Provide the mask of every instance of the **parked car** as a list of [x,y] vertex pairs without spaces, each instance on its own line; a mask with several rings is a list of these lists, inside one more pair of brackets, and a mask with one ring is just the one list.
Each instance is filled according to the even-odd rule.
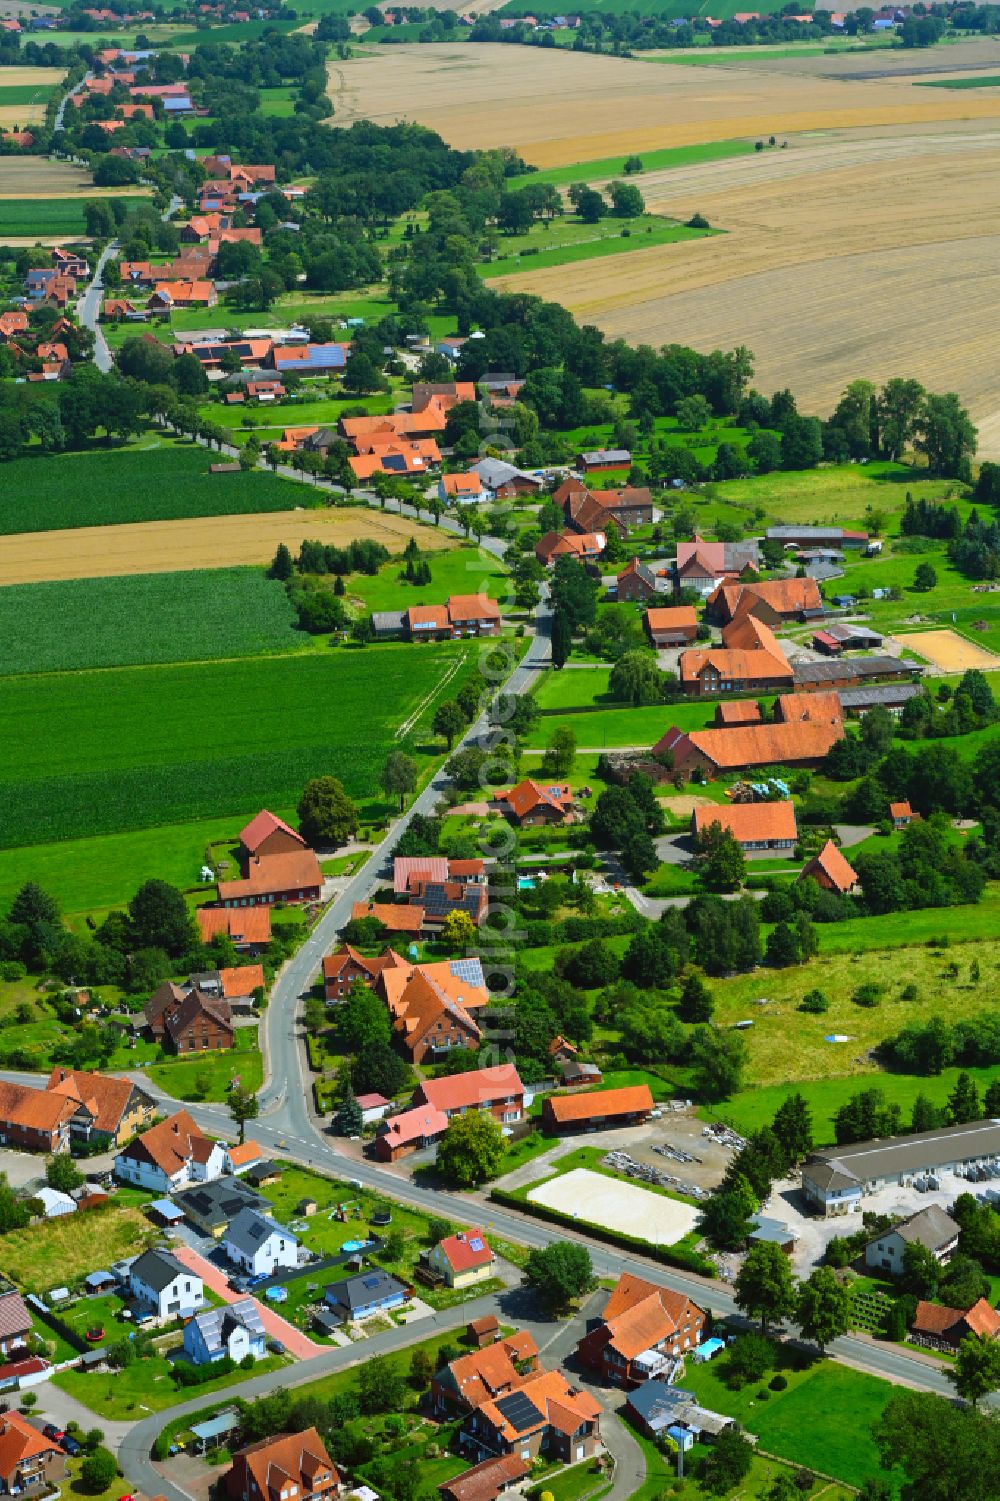
[[287,1353],[286,1346],[278,1339],[270,1338],[267,1342],[268,1349],[274,1354],[283,1356]]
[[82,1445],[71,1435],[65,1434],[60,1441],[60,1446],[66,1454],[72,1457],[77,1457],[82,1451]]
[[61,1445],[66,1436],[65,1432],[59,1428],[56,1424],[48,1423],[43,1427],[42,1431],[44,1436]]

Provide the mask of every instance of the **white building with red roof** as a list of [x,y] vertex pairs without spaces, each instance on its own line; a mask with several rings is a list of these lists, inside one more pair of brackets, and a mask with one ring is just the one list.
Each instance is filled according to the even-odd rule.
[[495,1257],[481,1228],[475,1227],[444,1238],[433,1247],[426,1260],[430,1271],[440,1277],[449,1288],[464,1288],[492,1277]]

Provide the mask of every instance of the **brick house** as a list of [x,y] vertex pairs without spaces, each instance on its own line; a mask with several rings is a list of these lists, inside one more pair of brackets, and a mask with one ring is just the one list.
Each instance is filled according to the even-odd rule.
[[523,1119],[525,1091],[515,1067],[511,1063],[419,1082],[413,1097],[415,1105],[428,1105],[444,1113],[449,1119],[472,1110],[488,1110],[500,1124],[513,1124]]
[[724,624],[751,613],[771,626],[785,620],[806,620],[822,617],[825,609],[816,579],[807,577],[749,582],[722,583],[708,597],[707,606],[712,615]]
[[185,1054],[200,1051],[218,1051],[234,1047],[235,1037],[230,1004],[224,997],[208,996],[196,988],[188,992],[179,1006],[166,1012],[163,1018],[164,1032],[177,1054]]
[[325,1000],[329,1003],[345,1000],[352,985],[359,982],[372,988],[383,970],[388,967],[402,966],[407,963],[389,947],[381,956],[369,958],[346,944],[332,954],[324,957],[322,967]]
[[844,894],[850,894],[858,890],[858,877],[856,872],[839,848],[831,840],[827,840],[820,852],[806,863],[798,879],[813,878],[822,888]]
[[0,1145],[31,1151],[58,1154],[69,1150],[72,1120],[77,1110],[76,1103],[62,1095],[0,1080]]
[[208,944],[220,934],[229,938],[238,952],[258,953],[269,944],[271,937],[271,913],[267,907],[238,910],[216,907],[200,907],[195,914],[202,942]]
[[672,582],[666,568],[654,568],[634,557],[617,576],[617,597],[619,601],[636,602],[645,602],[673,592]]
[[442,1417],[458,1412],[471,1412],[487,1400],[501,1398],[516,1390],[528,1378],[539,1371],[538,1348],[533,1336],[527,1331],[518,1331],[500,1339],[492,1340],[485,1347],[458,1357],[437,1371],[433,1378],[430,1393],[431,1408],[435,1416]]
[[573,797],[568,783],[541,784],[527,777],[506,793],[497,796],[498,808],[521,827],[533,827],[564,824],[573,817]]
[[60,1095],[77,1104],[77,1113],[71,1120],[71,1134],[87,1141],[102,1141],[106,1144],[121,1145],[152,1122],[156,1109],[153,1099],[130,1079],[55,1066],[51,1072],[46,1087],[49,1092]]
[[224,1478],[225,1492],[231,1501],[302,1501],[326,1501],[339,1495],[343,1488],[343,1478],[331,1459],[315,1427],[293,1434],[280,1434],[234,1452],[231,1466]]
[[19,1495],[33,1491],[41,1493],[45,1488],[55,1488],[65,1475],[65,1455],[53,1439],[45,1437],[27,1419],[16,1412],[8,1411],[0,1416],[0,1494]]
[[573,1387],[561,1371],[540,1371],[529,1378],[508,1396],[487,1400],[466,1417],[458,1439],[464,1451],[477,1461],[512,1453],[527,1463],[543,1456],[564,1464],[586,1460],[595,1454],[600,1444],[600,1405],[590,1393]]
[[915,1344],[954,1352],[968,1335],[972,1335],[985,1339],[1000,1339],[1000,1316],[985,1298],[980,1298],[970,1309],[963,1311],[919,1300],[910,1330],[910,1338]]
[[426,1148],[437,1143],[447,1129],[448,1118],[442,1111],[421,1105],[384,1119],[377,1129],[374,1147],[375,1156],[381,1161],[394,1162],[419,1149]]
[[815,766],[823,761],[834,743],[844,735],[843,723],[802,722],[752,725],[736,728],[711,728],[688,732],[672,727],[652,748],[653,757],[672,756],[672,770],[685,777],[698,767],[710,778],[725,772],[767,766]]
[[258,814],[239,832],[240,862],[244,864],[252,859],[279,854],[295,853],[309,848],[305,839],[285,822],[265,809]]
[[583,1336],[578,1345],[579,1358],[583,1364],[599,1372],[604,1379],[618,1386],[628,1387],[657,1376],[669,1368],[673,1360],[698,1345],[705,1320],[705,1313],[688,1297],[629,1273],[622,1273],[606,1304],[600,1324]]

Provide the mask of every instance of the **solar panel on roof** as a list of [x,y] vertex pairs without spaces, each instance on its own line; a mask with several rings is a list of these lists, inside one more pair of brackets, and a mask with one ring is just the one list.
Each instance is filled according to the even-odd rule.
[[371,1276],[363,1278],[363,1284],[367,1289],[372,1290],[377,1288],[379,1284],[379,1278],[376,1276]]
[[451,974],[456,978],[470,984],[479,986],[483,984],[483,975],[481,962],[479,958],[451,960],[449,967]]
[[523,1392],[514,1392],[496,1401],[496,1406],[510,1426],[518,1433],[523,1433],[536,1426],[544,1420],[543,1415]]
[[404,456],[388,455],[382,458],[382,465],[385,470],[390,471],[405,471],[406,463]]
[[479,1237],[475,1237],[470,1240],[469,1244],[471,1250],[477,1253],[482,1251],[484,1248],[484,1241]]

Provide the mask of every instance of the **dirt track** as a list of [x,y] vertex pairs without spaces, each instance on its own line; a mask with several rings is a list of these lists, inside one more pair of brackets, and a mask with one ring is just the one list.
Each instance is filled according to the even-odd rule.
[[315,539],[342,547],[355,538],[368,537],[381,542],[393,553],[400,553],[411,535],[417,535],[422,549],[446,548],[455,544],[452,536],[403,518],[358,507],[341,510],[313,509],[251,515],[142,523],[23,534],[0,538],[0,586],[8,584],[257,564],[270,560],[281,541],[295,551],[304,539]]

